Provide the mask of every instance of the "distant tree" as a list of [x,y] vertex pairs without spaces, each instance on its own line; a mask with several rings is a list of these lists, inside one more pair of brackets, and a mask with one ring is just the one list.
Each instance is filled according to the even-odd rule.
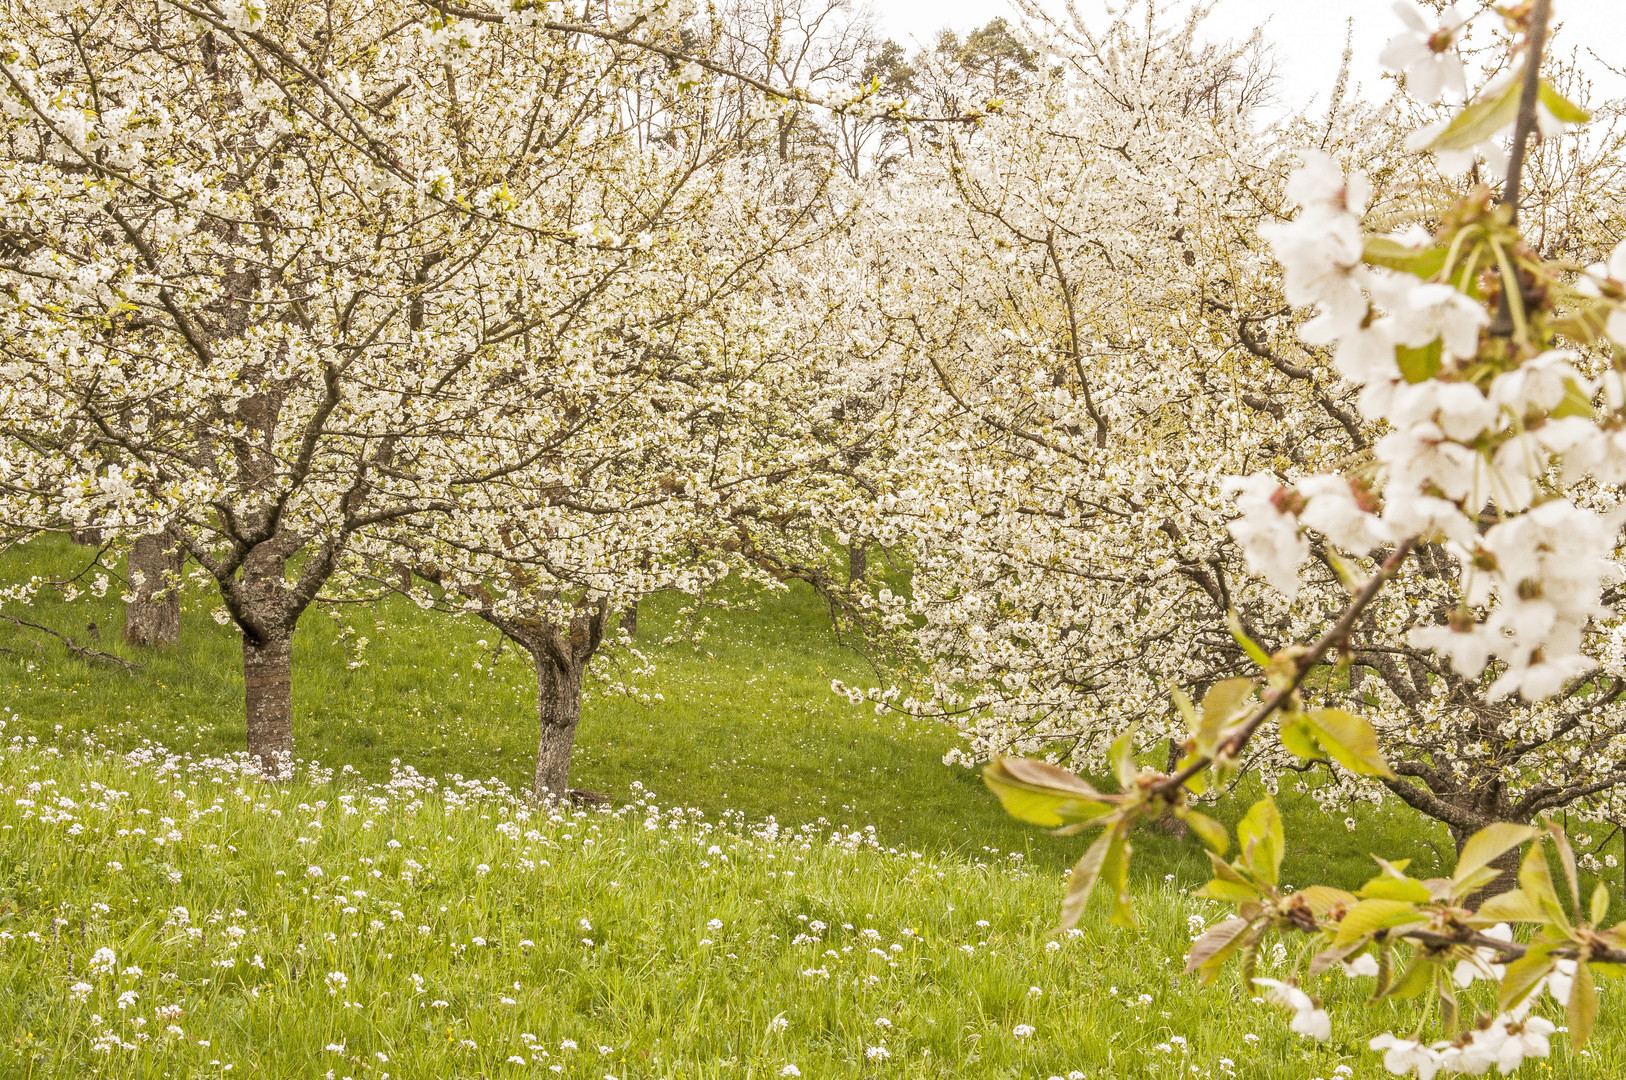
[[[855,180],[869,167],[890,174],[899,164],[899,147],[907,142],[906,125],[891,115],[843,114],[833,115],[829,121],[833,129],[832,145],[836,160],[849,177]],[[859,73],[859,85],[873,89],[881,100],[908,101],[914,97],[917,90],[915,69],[907,62],[904,47],[888,38],[872,48]]]
[[1024,43],[1004,18],[996,17],[983,26],[970,32],[962,44],[951,33],[940,40],[939,49],[959,47],[954,52],[954,60],[972,76],[986,81],[992,95],[997,97],[1015,92],[1027,86],[1032,75],[1038,71],[1037,55]]

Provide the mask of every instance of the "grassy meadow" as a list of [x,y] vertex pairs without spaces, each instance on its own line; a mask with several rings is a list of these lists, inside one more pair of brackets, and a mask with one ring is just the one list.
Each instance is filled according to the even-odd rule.
[[[809,595],[764,596],[754,610],[713,610],[701,641],[675,640],[677,600],[646,602],[638,635],[656,670],[639,684],[659,701],[596,693],[585,708],[573,783],[611,796],[609,811],[545,811],[508,794],[528,782],[534,749],[534,675],[484,624],[422,613],[398,600],[308,613],[295,646],[295,741],[308,764],[295,784],[266,786],[216,759],[242,745],[242,707],[235,632],[213,623],[207,592],[188,593],[180,649],[136,656],[117,645],[122,615],[111,597],[3,608],[58,629],[141,662],[135,673],[74,660],[55,639],[0,631],[0,1076],[575,1077],[1320,1077],[1383,1075],[1358,1035],[1398,1021],[1399,1011],[1364,1009],[1365,981],[1329,974],[1313,988],[1334,1012],[1334,1039],[1311,1045],[1229,979],[1203,989],[1179,976],[1189,940],[1224,909],[1189,895],[1208,875],[1197,843],[1148,830],[1136,840],[1142,929],[1117,930],[1094,911],[1075,934],[1049,937],[1063,871],[1083,846],[1009,821],[972,773],[940,764],[952,732],[852,707],[828,691],[831,677],[862,681],[864,661],[833,638]],[[1285,782],[1280,798],[1295,847],[1285,878],[1353,886],[1369,876],[1364,851],[1413,860],[1422,875],[1451,862],[1443,832],[1390,805],[1330,819]],[[1562,1045],[1521,1075],[1605,1078],[1626,1072],[1621,993],[1605,985],[1601,1030],[1584,1058]],[[86,549],[42,543],[9,554],[0,575],[66,577]],[[1262,974],[1286,967],[1268,948]],[[1234,820],[1246,793],[1217,812]]]

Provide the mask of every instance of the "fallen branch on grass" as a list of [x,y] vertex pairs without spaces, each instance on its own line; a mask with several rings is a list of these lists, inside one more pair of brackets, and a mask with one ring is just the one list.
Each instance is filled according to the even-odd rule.
[[5,613],[0,613],[0,618],[19,626],[42,632],[60,640],[73,655],[90,662],[99,662],[118,665],[131,672],[142,669],[143,665],[128,660],[108,652],[87,646],[78,645],[72,637],[49,627]]

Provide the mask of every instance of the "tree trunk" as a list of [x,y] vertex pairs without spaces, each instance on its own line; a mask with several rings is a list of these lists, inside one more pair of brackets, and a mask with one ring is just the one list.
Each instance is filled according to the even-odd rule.
[[293,749],[291,687],[292,639],[296,617],[289,619],[276,609],[283,590],[284,558],[272,548],[260,547],[250,553],[243,566],[243,604],[250,612],[268,617],[249,620],[258,626],[258,632],[243,631],[243,659],[248,750],[266,774],[281,779],[291,772]]
[[620,629],[626,631],[629,636],[636,636],[638,622],[639,606],[636,599],[624,609],[620,621]]
[[102,529],[93,527],[70,530],[69,536],[73,543],[86,546],[100,546],[102,542]]
[[551,796],[557,799],[567,798],[569,769],[575,734],[580,715],[582,679],[586,663],[578,661],[563,666],[544,649],[534,654],[538,678],[538,706],[540,726],[539,746],[532,795],[539,801]]
[[291,769],[293,745],[291,695],[291,632],[285,632],[257,641],[245,632],[243,639],[243,661],[247,726],[247,748],[266,775],[281,778]]
[[867,547],[862,541],[856,541],[848,547],[848,561],[849,583],[858,584],[865,579],[867,571]]
[[141,647],[172,646],[178,643],[180,623],[180,596],[179,579],[181,560],[179,547],[166,533],[156,533],[140,537],[133,544],[127,560],[127,576],[142,575],[142,582],[133,588],[134,598],[126,603],[125,640],[128,644]]

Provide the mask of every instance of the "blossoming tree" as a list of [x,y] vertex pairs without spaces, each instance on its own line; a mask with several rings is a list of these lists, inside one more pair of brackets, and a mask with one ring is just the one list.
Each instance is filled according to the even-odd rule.
[[[1264,674],[1220,683],[1196,706],[1175,695],[1188,732],[1167,770],[1138,766],[1128,732],[1110,752],[1120,791],[1109,795],[1051,763],[998,759],[985,774],[1013,814],[1073,831],[1103,828],[1073,873],[1063,919],[1074,921],[1099,881],[1114,894],[1114,919],[1133,921],[1126,875],[1131,824],[1169,811],[1184,817],[1211,850],[1215,876],[1203,893],[1236,904],[1236,913],[1192,944],[1189,967],[1210,978],[1231,958],[1240,958],[1243,976],[1292,1013],[1291,1029],[1316,1040],[1330,1037],[1331,1022],[1307,987],[1327,971],[1377,979],[1374,1000],[1419,1001],[1421,1017],[1411,1033],[1370,1039],[1390,1073],[1506,1072],[1549,1052],[1554,1023],[1533,1011],[1544,994],[1566,1010],[1570,1038],[1584,1046],[1598,1013],[1595,979],[1626,962],[1626,927],[1606,925],[1610,891],[1601,883],[1583,897],[1574,854],[1556,823],[1493,822],[1463,838],[1454,874],[1422,881],[1380,858],[1379,873],[1356,894],[1316,884],[1288,892],[1279,881],[1287,834],[1270,798],[1256,803],[1236,829],[1237,858],[1226,862],[1232,836],[1191,802],[1211,785],[1224,785],[1261,741],[1305,762],[1331,758],[1350,773],[1399,782],[1369,718],[1315,704],[1316,679],[1343,680],[1362,657],[1358,631],[1413,563],[1427,557],[1446,603],[1403,607],[1388,629],[1442,661],[1417,677],[1419,695],[1447,700],[1469,688],[1487,701],[1573,699],[1577,710],[1607,711],[1614,700],[1596,659],[1619,570],[1622,393],[1626,248],[1588,268],[1545,259],[1520,236],[1519,191],[1529,140],[1540,130],[1585,120],[1540,74],[1551,4],[1541,0],[1478,16],[1506,19],[1513,59],[1508,76],[1481,88],[1448,120],[1413,140],[1449,167],[1474,161],[1504,178],[1499,198],[1476,186],[1424,232],[1371,233],[1366,179],[1311,150],[1289,181],[1298,216],[1263,232],[1283,266],[1288,300],[1314,317],[1297,327],[1301,339],[1331,349],[1338,372],[1357,388],[1360,415],[1383,433],[1368,453],[1321,472],[1286,479],[1271,471],[1226,481],[1243,515],[1230,524],[1251,569],[1288,598],[1303,592],[1302,571],[1319,544],[1350,593],[1316,636],[1266,652],[1240,624],[1233,633]],[[1464,85],[1451,54],[1467,20],[1430,24],[1408,10],[1408,31],[1385,55],[1427,93]],[[1253,978],[1253,956],[1270,933],[1310,936],[1301,974],[1287,980]],[[1595,741],[1574,759],[1614,784],[1615,748]],[[1486,895],[1508,857],[1516,867],[1516,888]],[[1496,984],[1488,998],[1471,989],[1478,979]],[[1540,735],[1540,713],[1517,714]],[[1557,855],[1562,877],[1555,885],[1548,852]],[[1535,781],[1562,789],[1567,776]]]
[[[720,62],[721,74],[693,60],[675,72],[655,60],[624,82],[616,175],[595,179],[576,230],[604,267],[588,291],[503,329],[504,374],[485,387],[480,421],[426,449],[450,481],[452,505],[380,522],[357,545],[358,554],[381,570],[404,566],[421,581],[411,594],[422,604],[483,619],[518,644],[535,663],[540,731],[532,794],[564,796],[589,667],[607,645],[638,662],[625,622],[642,597],[661,590],[714,598],[802,579],[831,594],[836,583],[819,507],[851,498],[848,474],[832,466],[865,441],[869,418],[835,424],[830,403],[844,400],[839,296],[821,269],[851,218],[851,200],[829,151],[807,151],[765,85],[828,84],[842,65],[851,26],[838,26],[835,43],[803,42],[798,54],[831,52],[811,73],[776,56],[789,42],[769,39],[788,8],[805,16],[809,36],[842,5],[783,5],[708,23],[671,5],[647,5],[644,29],[653,39],[713,43],[693,55]],[[497,27],[508,17],[458,8],[460,18]],[[625,679],[601,678],[607,689],[633,690]]]
[[[1317,478],[1389,450],[1385,417],[1363,411],[1361,390],[1318,322],[1295,334],[1300,278],[1270,253],[1305,180],[1286,180],[1295,146],[1322,146],[1322,169],[1339,157],[1371,163],[1382,179],[1363,203],[1368,227],[1413,243],[1408,214],[1443,215],[1464,185],[1404,150],[1392,117],[1336,98],[1329,113],[1266,129],[1251,110],[1267,86],[1247,43],[1222,51],[1203,45],[1200,23],[1168,29],[1123,16],[1103,31],[1061,26],[1049,43],[1054,79],[912,171],[878,230],[892,261],[880,300],[931,387],[876,517],[913,537],[915,641],[932,666],[922,688],[882,692],[882,704],[952,718],[967,742],[950,756],[967,764],[1006,752],[1042,752],[1059,761],[1094,762],[1129,724],[1142,748],[1173,747],[1185,738],[1185,721],[1167,691],[1181,685],[1198,699],[1254,663],[1228,629],[1233,617],[1266,651],[1322,633],[1347,590],[1347,552],[1382,546],[1360,507],[1371,491]],[[1256,746],[1247,761],[1271,785],[1315,767],[1324,777],[1307,789],[1329,806],[1396,797],[1448,825],[1459,845],[1481,827],[1563,807],[1604,819],[1618,819],[1626,715],[1614,708],[1615,631],[1599,624],[1606,682],[1572,681],[1563,695],[1527,702],[1458,676],[1407,626],[1450,605],[1458,585],[1448,550],[1426,542],[1350,634],[1350,668],[1303,690],[1319,705],[1368,715],[1396,776],[1364,777],[1327,762],[1310,766],[1279,746]],[[1266,469],[1279,481],[1251,480],[1244,502],[1273,498],[1280,481],[1302,476],[1307,519],[1323,521],[1287,553],[1310,559],[1301,588],[1289,597],[1252,572],[1247,549],[1232,536],[1222,478]],[[1613,216],[1568,214],[1563,237],[1545,228],[1542,249],[1597,250]],[[1555,132],[1529,156],[1550,177],[1582,147]],[[1422,341],[1443,314],[1394,308],[1401,334]],[[1263,545],[1287,536],[1242,526]]]
[[[495,475],[467,438],[514,431],[514,400],[562,410],[523,452],[545,466],[563,441],[604,449],[618,411],[615,387],[594,382],[593,362],[612,356],[631,381],[659,344],[613,308],[622,281],[642,273],[687,281],[686,304],[726,283],[704,272],[747,274],[759,252],[746,240],[697,274],[686,253],[727,236],[683,231],[679,218],[715,189],[704,146],[683,152],[648,146],[627,107],[631,89],[648,84],[653,41],[673,13],[660,3],[620,21],[549,24],[534,7],[467,20],[418,3],[291,3],[265,8],[154,0],[128,4],[6,8],[3,64],[7,134],[5,249],[3,255],[7,518],[31,528],[99,528],[109,537],[167,536],[204,570],[220,592],[217,616],[242,630],[249,752],[269,765],[291,753],[291,637],[302,612],[377,554],[367,533],[465,511]],[[691,73],[662,58],[658,71],[675,96]]]

